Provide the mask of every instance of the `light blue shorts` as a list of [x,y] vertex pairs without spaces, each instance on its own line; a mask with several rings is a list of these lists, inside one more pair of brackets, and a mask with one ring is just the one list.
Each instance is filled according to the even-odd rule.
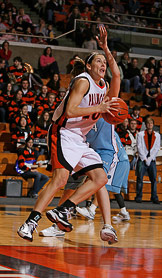
[[108,179],[108,184],[106,184],[106,186],[107,190],[115,193],[119,193],[122,192],[126,194],[127,193],[128,181],[128,177],[130,168],[130,164],[128,160],[119,161],[118,159],[113,159],[111,154],[111,156],[107,154],[100,154],[101,158],[103,162],[103,167],[107,175]]

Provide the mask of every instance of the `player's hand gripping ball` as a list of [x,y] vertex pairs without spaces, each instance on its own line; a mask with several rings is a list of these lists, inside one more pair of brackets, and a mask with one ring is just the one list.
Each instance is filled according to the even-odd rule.
[[114,117],[109,113],[102,113],[102,117],[103,117],[105,121],[111,124],[116,125],[123,122],[128,116],[128,107],[126,103],[120,98],[119,97],[117,101],[118,105],[119,106],[113,105],[115,106],[111,106],[116,109],[117,109],[117,111],[111,110],[110,109],[111,113],[115,116]]

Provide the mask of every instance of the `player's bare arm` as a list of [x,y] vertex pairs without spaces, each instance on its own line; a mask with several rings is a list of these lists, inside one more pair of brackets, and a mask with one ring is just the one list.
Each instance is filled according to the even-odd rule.
[[108,98],[105,102],[105,100],[98,105],[90,107],[83,108],[79,107],[80,102],[81,104],[82,99],[88,90],[89,88],[89,81],[83,78],[78,79],[80,80],[76,80],[73,88],[70,94],[66,109],[65,114],[66,117],[69,118],[79,117],[84,116],[91,115],[94,113],[100,113],[111,112],[109,111],[115,109],[110,107],[113,106],[116,101],[115,99],[109,101]]
[[99,28],[100,32],[100,38],[97,36],[96,35],[96,39],[100,47],[104,50],[106,58],[108,62],[110,69],[112,73],[112,79],[110,84],[110,88],[108,94],[110,98],[114,97],[118,97],[120,89],[120,72],[118,66],[109,49],[107,45],[107,32],[105,27],[101,27]]

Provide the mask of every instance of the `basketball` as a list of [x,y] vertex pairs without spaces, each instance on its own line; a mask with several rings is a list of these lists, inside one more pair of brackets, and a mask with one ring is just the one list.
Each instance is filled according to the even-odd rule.
[[119,105],[117,106],[115,105],[111,107],[118,109],[117,111],[113,111],[112,109],[111,113],[115,116],[113,117],[111,114],[107,113],[102,113],[102,116],[105,121],[111,124],[116,125],[123,122],[128,116],[128,107],[126,103],[120,98],[118,98],[117,102]]

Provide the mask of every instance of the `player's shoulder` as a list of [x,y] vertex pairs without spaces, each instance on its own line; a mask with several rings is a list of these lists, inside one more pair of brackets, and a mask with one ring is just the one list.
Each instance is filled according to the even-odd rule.
[[90,85],[88,78],[87,78],[83,76],[79,76],[77,77],[73,80],[73,81],[71,85],[71,88],[77,88],[75,87],[80,88],[80,87],[83,88],[83,87],[87,89],[91,86]]

